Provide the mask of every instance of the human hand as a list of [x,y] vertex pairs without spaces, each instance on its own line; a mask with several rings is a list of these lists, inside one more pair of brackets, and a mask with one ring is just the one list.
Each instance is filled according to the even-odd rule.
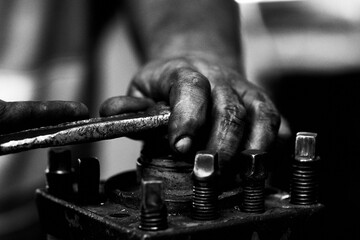
[[274,141],[277,135],[280,123],[279,113],[272,102],[263,90],[249,82],[238,72],[217,62],[212,62],[197,56],[187,56],[176,58],[152,61],[145,66],[141,71],[137,73],[130,85],[128,95],[132,97],[113,97],[104,102],[100,110],[102,117],[132,111],[142,111],[156,102],[164,101],[169,104],[172,112],[169,122],[168,136],[171,148],[177,153],[184,154],[194,151],[200,146],[208,150],[218,152],[220,167],[223,174],[231,173],[235,163],[237,153],[245,149],[260,149],[267,150]]
[[0,100],[0,134],[9,133],[31,128],[71,121],[83,119],[88,117],[88,109],[84,104],[76,102],[64,101],[49,101],[45,102],[35,101],[11,102],[7,102]]

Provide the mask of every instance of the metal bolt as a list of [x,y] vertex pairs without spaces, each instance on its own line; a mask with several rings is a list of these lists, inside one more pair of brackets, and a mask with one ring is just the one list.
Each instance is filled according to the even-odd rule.
[[66,198],[70,197],[73,192],[73,186],[71,166],[71,153],[70,149],[60,148],[49,149],[48,156],[48,167],[45,171],[46,179],[46,185],[47,191],[57,197]]
[[192,210],[192,218],[199,220],[210,220],[218,218],[218,192],[216,187],[218,178],[218,154],[204,151],[198,151],[195,157],[193,173],[193,187]]
[[140,223],[139,228],[143,230],[150,231],[156,231],[166,229],[168,225],[167,222],[167,211],[166,206],[164,202],[163,189],[163,184],[161,180],[155,179],[150,179],[148,180],[142,180],[141,185],[141,192],[142,196],[140,209],[141,209],[140,219]]
[[312,204],[317,203],[318,199],[318,190],[319,186],[318,177],[318,172],[319,162],[320,158],[316,156],[315,150],[316,144],[316,138],[317,134],[309,132],[299,132],[296,137],[295,146],[295,154],[292,165],[292,172],[290,192],[290,202],[294,204],[301,205],[308,205]]
[[264,197],[265,181],[268,174],[265,166],[267,155],[265,151],[254,149],[250,149],[242,152],[243,159],[242,162],[242,169],[241,174],[243,191],[241,209],[243,212],[254,213],[261,213],[265,211]]
[[100,174],[100,168],[98,158],[88,157],[86,158],[79,158],[78,161],[78,191],[79,199],[82,204],[95,204],[99,203],[99,196]]

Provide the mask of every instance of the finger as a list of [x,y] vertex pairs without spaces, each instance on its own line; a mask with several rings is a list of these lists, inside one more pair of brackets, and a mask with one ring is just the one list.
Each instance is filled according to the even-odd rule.
[[132,81],[127,95],[137,97],[145,97],[153,99],[156,102],[161,101],[165,101],[169,104],[169,96],[170,90],[173,84],[177,81],[179,69],[192,68],[192,65],[191,65],[182,59],[174,59],[170,61],[168,60],[161,60],[152,62],[148,64],[139,72],[135,75]]
[[126,96],[119,96],[117,97],[113,97],[108,99],[101,105],[100,110],[100,116],[108,116],[115,115],[123,113],[134,112],[143,111],[152,106],[155,104],[154,101],[149,98],[141,98]]
[[65,122],[78,120],[88,118],[89,116],[87,107],[84,104],[76,102],[60,101],[36,102],[37,101],[21,102],[8,102],[0,101],[0,133],[7,133],[30,128],[37,127]]
[[191,152],[196,137],[205,123],[208,109],[208,103],[210,99],[210,84],[206,77],[201,74],[200,73],[189,68],[179,68],[172,73],[171,76],[172,83],[161,83],[163,94],[167,91],[166,87],[169,87],[169,101],[172,112],[169,121],[169,136],[170,146],[176,151],[183,154]]
[[261,149],[266,151],[270,149],[272,143],[274,143],[277,136],[280,125],[280,115],[275,106],[271,101],[266,94],[261,91],[257,89],[252,90],[248,91],[244,94],[243,99],[249,115],[250,123],[248,138],[246,145],[246,149]]
[[213,103],[212,110],[212,117],[213,121],[210,133],[211,134],[207,145],[207,149],[218,152],[219,158],[219,164],[222,175],[228,175],[236,174],[230,170],[235,171],[234,158],[240,147],[240,143],[242,139],[246,122],[246,110],[236,93],[233,89],[226,85],[217,86],[213,89],[212,94]]

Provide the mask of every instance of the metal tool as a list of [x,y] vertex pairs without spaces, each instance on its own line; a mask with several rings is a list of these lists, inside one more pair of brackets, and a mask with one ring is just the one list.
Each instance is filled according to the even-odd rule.
[[0,135],[0,155],[2,155],[24,151],[32,149],[51,147],[91,142],[127,136],[136,133],[138,133],[157,128],[167,125],[170,115],[169,108],[163,105],[156,105],[156,107],[152,108],[148,111],[139,113],[129,114],[124,114],[110,117],[100,118],[92,118],[92,119],[70,122],[58,125],[31,129],[5,135]]

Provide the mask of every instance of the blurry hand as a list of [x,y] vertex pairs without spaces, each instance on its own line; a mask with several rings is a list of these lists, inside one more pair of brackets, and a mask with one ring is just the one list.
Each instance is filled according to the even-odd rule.
[[170,105],[172,113],[170,118],[168,131],[170,147],[178,153],[183,154],[204,149],[195,149],[199,146],[219,153],[220,168],[223,173],[231,171],[237,153],[245,149],[253,148],[267,150],[274,141],[277,135],[280,123],[279,113],[269,98],[261,89],[249,82],[238,72],[222,65],[196,56],[188,56],[164,60],[159,60],[151,62],[138,72],[131,83],[128,94],[131,97],[113,97],[104,102],[100,110],[101,116],[108,116],[133,111],[141,111],[159,101],[165,101]]
[[56,101],[40,102],[35,101],[13,102],[7,102],[0,100],[0,134],[14,132],[30,128],[56,124],[63,122],[72,121],[87,118],[88,116],[88,109],[84,104],[75,102]]

